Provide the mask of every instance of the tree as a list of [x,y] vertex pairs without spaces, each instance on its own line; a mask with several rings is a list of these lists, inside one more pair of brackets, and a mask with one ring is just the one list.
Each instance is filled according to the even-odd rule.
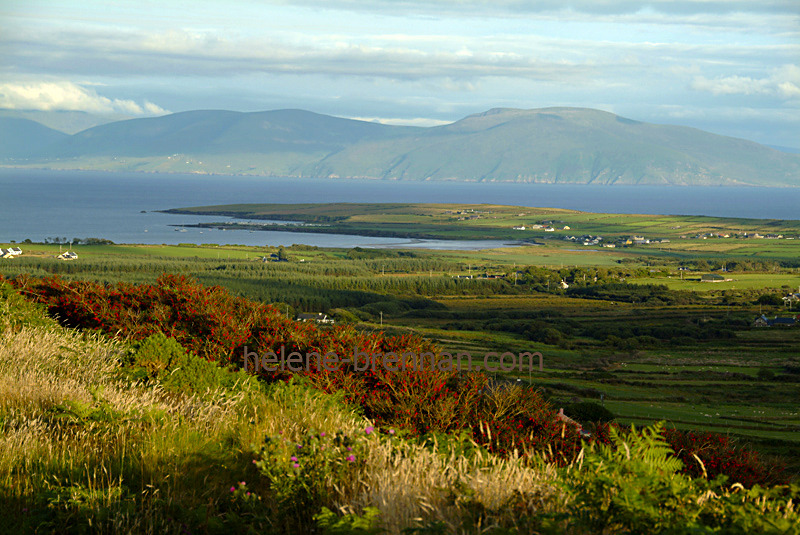
[[773,294],[764,294],[759,297],[756,302],[758,304],[770,306],[781,306],[783,303],[782,299],[779,295]]

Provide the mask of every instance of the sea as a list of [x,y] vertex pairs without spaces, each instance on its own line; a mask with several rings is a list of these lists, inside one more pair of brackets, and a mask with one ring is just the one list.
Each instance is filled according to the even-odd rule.
[[717,216],[741,218],[800,219],[800,188],[639,186],[506,183],[415,182],[348,179],[317,179],[270,177],[43,170],[0,168],[0,243],[30,239],[37,242],[55,238],[104,238],[116,243],[161,244],[237,244],[257,246],[303,244],[325,247],[379,247],[383,248],[476,249],[499,247],[511,243],[497,240],[421,240],[280,231],[219,230],[184,226],[202,222],[225,221],[225,217],[164,214],[158,210],[196,206],[243,203],[410,202],[479,204],[483,203],[572,209],[593,212]]

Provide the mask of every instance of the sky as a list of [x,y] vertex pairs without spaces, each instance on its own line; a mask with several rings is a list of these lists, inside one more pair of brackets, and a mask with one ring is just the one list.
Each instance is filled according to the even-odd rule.
[[158,0],[0,0],[0,108],[35,110],[77,110],[100,114],[147,116],[197,109],[252,111],[295,108],[344,117],[398,124],[426,126],[446,123],[493,108],[538,108],[558,106],[596,108],[641,121],[684,125],[773,145],[800,148],[800,1],[635,0],[296,0]]

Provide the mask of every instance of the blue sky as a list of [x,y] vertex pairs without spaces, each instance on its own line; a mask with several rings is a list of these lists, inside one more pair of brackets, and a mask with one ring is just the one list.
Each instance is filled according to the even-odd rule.
[[796,0],[735,1],[691,0],[637,2],[628,0],[525,1],[519,0],[308,0],[292,2],[263,0],[187,1],[3,0],[0,4],[0,108],[54,110],[71,109],[97,113],[142,116],[197,109],[227,109],[243,111],[300,108],[327,114],[399,124],[434,125],[496,107],[531,108],[566,106],[598,108],[638,120],[686,125],[775,145],[800,147],[800,3]]

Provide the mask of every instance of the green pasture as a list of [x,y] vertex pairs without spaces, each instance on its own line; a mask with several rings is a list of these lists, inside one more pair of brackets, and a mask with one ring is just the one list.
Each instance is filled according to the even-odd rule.
[[771,288],[780,290],[783,286],[787,286],[796,292],[800,286],[800,273],[745,273],[737,272],[717,273],[731,281],[711,282],[701,282],[702,272],[686,272],[682,275],[676,274],[666,277],[628,278],[627,282],[635,284],[662,284],[673,290],[685,290],[697,292],[703,292],[723,290],[733,290]]

